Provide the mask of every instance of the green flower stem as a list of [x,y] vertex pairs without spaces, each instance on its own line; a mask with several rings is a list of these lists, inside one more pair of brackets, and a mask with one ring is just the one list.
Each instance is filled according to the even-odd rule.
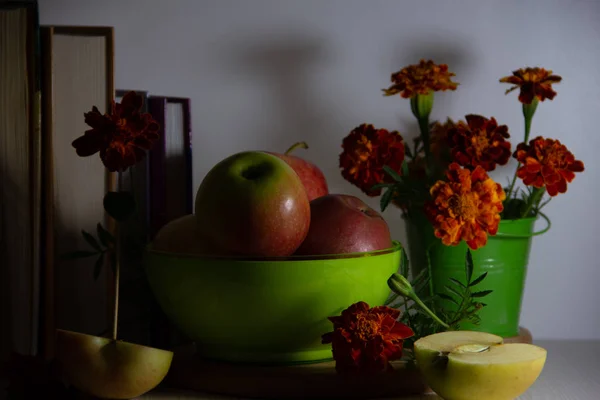
[[542,188],[534,188],[531,197],[529,204],[527,208],[524,212],[521,217],[523,218],[527,217],[527,216],[533,207],[539,205],[540,202],[545,192],[545,187],[540,187]]
[[[523,143],[527,144],[530,136],[532,120],[536,110],[539,102],[536,96],[530,104],[523,104],[522,107],[524,119],[525,127],[525,132],[524,139]],[[508,200],[511,197],[517,177],[517,171],[515,171],[513,178],[506,196]]]
[[424,304],[415,292],[412,286],[405,277],[395,272],[388,280],[388,285],[392,291],[404,297],[406,297],[412,300],[427,314],[435,321],[440,325],[447,329],[450,327],[443,321],[432,311]]
[[[115,291],[114,306],[112,330],[112,339],[117,341],[118,325],[119,297],[120,283],[120,274],[121,252],[121,229],[119,221],[115,221],[115,274],[114,281]],[[121,190],[123,186],[123,173],[120,171],[117,172],[118,180],[117,187],[117,191]]]

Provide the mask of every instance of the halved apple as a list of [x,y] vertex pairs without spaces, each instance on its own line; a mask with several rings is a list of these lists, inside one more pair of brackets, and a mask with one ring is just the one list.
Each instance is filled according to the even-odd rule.
[[501,337],[483,332],[465,331],[448,331],[427,336],[415,341],[414,350],[417,364],[427,384],[440,396],[447,400],[512,400],[526,391],[538,379],[546,360],[547,350],[534,345],[518,343],[504,344]]
[[67,383],[87,394],[102,398],[113,399],[129,399],[137,397],[149,391],[158,385],[165,377],[170,367],[173,356],[173,352],[126,342],[59,329],[57,333],[56,359],[60,374]]

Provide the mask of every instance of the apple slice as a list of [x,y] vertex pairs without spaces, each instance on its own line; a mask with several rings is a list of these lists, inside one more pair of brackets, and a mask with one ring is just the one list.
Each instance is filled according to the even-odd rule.
[[483,332],[465,331],[448,331],[427,336],[415,341],[414,348],[417,364],[427,383],[437,394],[447,400],[512,400],[526,391],[538,379],[546,360],[547,350],[534,345],[518,343],[504,344],[501,337]]
[[62,378],[69,384],[87,394],[102,398],[115,399],[131,399],[139,396],[149,391],[158,385],[165,377],[170,367],[173,356],[172,352],[121,341],[69,331],[58,329],[57,334],[56,361]]

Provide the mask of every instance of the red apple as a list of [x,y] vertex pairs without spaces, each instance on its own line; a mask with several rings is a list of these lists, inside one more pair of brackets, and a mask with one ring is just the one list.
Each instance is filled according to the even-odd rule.
[[299,147],[304,149],[308,149],[308,145],[304,142],[298,142],[289,148],[284,154],[270,153],[280,158],[292,167],[302,182],[308,195],[309,201],[325,195],[329,193],[327,183],[323,173],[315,164],[296,156],[289,154],[294,150]]
[[307,235],[310,222],[310,205],[303,185],[298,176],[288,164],[276,156],[260,151],[245,151],[228,157],[214,166],[204,178],[197,192],[195,202],[195,214],[198,225],[199,234],[210,239],[218,247],[232,254],[254,256],[285,256],[293,254]]
[[154,239],[152,244],[153,250],[164,252],[180,254],[199,255],[213,256],[228,255],[228,253],[211,242],[210,238],[204,236],[200,234],[196,217],[193,215],[187,215],[169,222],[159,230]]
[[302,255],[344,254],[358,252],[366,252],[390,248],[392,244],[390,230],[385,220],[380,214],[358,198],[350,195],[336,194],[329,194],[311,201],[311,222],[308,235],[295,254]]

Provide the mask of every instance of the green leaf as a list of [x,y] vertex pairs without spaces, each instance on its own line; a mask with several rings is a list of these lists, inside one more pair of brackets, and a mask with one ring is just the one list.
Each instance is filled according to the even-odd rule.
[[81,232],[84,238],[89,245],[99,252],[103,251],[102,250],[102,249],[95,238],[89,233],[84,230],[81,231]]
[[108,244],[113,244],[115,243],[115,239],[113,235],[105,229],[104,229],[100,223],[98,223],[97,226],[97,235],[100,240],[100,241],[104,247],[108,247],[110,245]]
[[475,286],[478,284],[486,278],[487,274],[487,272],[485,272],[478,277],[472,282],[467,286],[471,287]]
[[455,304],[458,305],[460,304],[452,297],[448,295],[443,293],[439,293],[438,296],[443,299],[450,301]]
[[387,208],[393,197],[394,191],[394,187],[390,188],[386,191],[384,193],[381,197],[380,202],[380,206],[382,213]]
[[471,295],[472,298],[479,298],[484,297],[488,295],[494,291],[492,290],[483,290],[485,291],[473,292]]
[[402,252],[400,270],[401,275],[402,275],[407,278],[408,277],[409,265],[409,258],[408,260],[406,249],[402,249]]
[[102,253],[98,258],[96,261],[94,268],[93,275],[95,281],[97,280],[101,272],[104,261],[104,253]]
[[464,297],[462,296],[464,295],[452,287],[448,285],[445,285],[445,287],[446,289],[454,294],[460,298]]
[[67,253],[66,253],[60,256],[61,259],[65,260],[69,260],[88,257],[98,254],[98,252],[86,251],[75,251]]
[[454,278],[449,278],[450,282],[451,281],[460,287],[464,289],[468,288],[461,282]]
[[405,158],[402,164],[402,173],[405,177],[409,176],[409,170],[408,163]]
[[467,285],[471,282],[473,271],[473,262],[472,255],[470,249],[467,249],[466,256],[465,265],[466,279]]
[[118,221],[123,221],[130,217],[135,210],[135,206],[136,206],[134,197],[128,192],[121,192],[107,192],[104,197],[103,204],[105,211],[113,218]]
[[386,165],[387,166],[383,166],[383,170],[391,177],[397,182],[403,182],[403,180],[402,176],[397,173],[399,172],[397,172],[390,167]]

